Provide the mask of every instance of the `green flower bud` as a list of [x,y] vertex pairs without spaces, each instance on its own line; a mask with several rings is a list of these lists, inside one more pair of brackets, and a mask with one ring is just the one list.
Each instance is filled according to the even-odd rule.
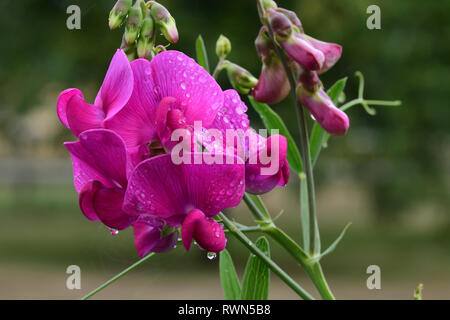
[[224,66],[227,71],[228,78],[234,89],[243,94],[247,94],[257,85],[258,79],[253,76],[249,71],[231,62],[227,61]]
[[133,7],[131,7],[129,11],[127,25],[126,23],[125,30],[125,39],[128,45],[134,42],[137,38],[142,25],[143,19],[143,15],[142,10],[140,4],[143,0],[138,0]]
[[220,58],[226,58],[231,51],[231,44],[230,40],[226,37],[222,35],[221,34],[216,43],[216,55]]
[[132,4],[132,0],[118,0],[114,7],[113,8],[110,12],[109,19],[109,25],[110,29],[114,29],[121,25],[124,21],[130,9]]
[[275,1],[271,0],[263,0],[263,6],[264,10],[270,9],[274,9],[277,8],[277,5]]
[[179,39],[178,32],[176,25],[175,20],[170,14],[166,8],[160,4],[155,2],[151,4],[150,11],[151,9],[151,14],[155,22],[160,28],[161,32],[168,41],[172,43],[176,43]]
[[155,28],[154,21],[151,16],[149,10],[147,10],[146,17],[144,18],[137,43],[137,53],[140,58],[145,58],[149,59],[155,43]]

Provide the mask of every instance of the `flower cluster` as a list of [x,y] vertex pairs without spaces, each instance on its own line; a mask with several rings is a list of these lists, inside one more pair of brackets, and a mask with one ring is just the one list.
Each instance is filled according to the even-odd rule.
[[[92,221],[99,221],[113,230],[121,230],[132,226],[138,253],[143,256],[150,252],[163,252],[171,249],[177,244],[180,228],[183,245],[188,251],[194,239],[203,250],[219,252],[226,246],[226,240],[222,226],[212,218],[224,209],[238,205],[245,191],[256,194],[265,193],[277,186],[284,186],[289,180],[289,167],[286,159],[287,149],[286,139],[278,134],[265,138],[250,130],[246,107],[235,90],[223,91],[214,79],[192,59],[177,51],[166,51],[156,54],[152,60],[140,59],[129,62],[124,50],[117,50],[111,62],[102,85],[93,104],[87,103],[79,89],[67,89],[60,94],[57,103],[57,112],[60,120],[79,140],[64,143],[72,157],[75,187],[79,195],[79,205],[85,216]],[[173,135],[180,130],[184,131],[183,146],[197,147],[201,143],[201,148],[182,150],[189,161],[178,163],[173,162],[173,153],[179,147]],[[239,130],[232,148],[227,145],[219,145],[210,138],[215,131],[226,135],[229,130]],[[275,171],[265,170],[273,164],[260,160],[262,154],[270,155],[277,161]],[[197,122],[201,123],[204,141],[198,139],[193,126]],[[224,161],[212,162],[198,155],[212,153]]]
[[349,120],[345,113],[338,109],[325,92],[318,75],[327,71],[337,62],[342,53],[342,47],[337,44],[320,41],[306,34],[298,17],[294,12],[277,6],[273,1],[265,1],[264,18],[267,22],[267,26],[262,27],[255,42],[256,47],[259,57],[263,63],[262,71],[257,84],[252,93],[256,100],[265,103],[277,103],[281,101],[289,94],[291,87],[282,62],[278,56],[271,37],[287,55],[289,66],[297,75],[296,94],[300,103],[308,109],[312,116],[321,126],[324,130],[333,135],[343,135],[347,132],[349,125]]

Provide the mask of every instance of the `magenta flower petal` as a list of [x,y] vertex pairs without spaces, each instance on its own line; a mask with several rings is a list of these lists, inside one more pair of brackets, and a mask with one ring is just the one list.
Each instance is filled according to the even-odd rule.
[[125,106],[113,117],[105,121],[105,127],[114,131],[122,137],[128,147],[134,147],[151,142],[156,138],[155,121],[156,108],[159,102],[159,95],[155,90],[156,86],[153,80],[153,75],[150,62],[144,59],[138,59],[131,62],[131,68],[133,72],[134,80],[134,86],[132,94]]
[[100,181],[106,187],[114,187],[119,186],[126,187],[127,183],[127,156],[125,146],[123,141],[117,134],[110,130],[102,129],[94,129],[83,132],[80,136],[80,140],[76,142],[68,142],[64,144],[71,154],[73,165],[74,179],[75,189],[79,192],[86,183],[92,180]]
[[[268,192],[277,186],[282,186],[286,185],[289,179],[289,166],[287,160],[287,141],[285,137],[280,135],[273,135],[266,139],[260,136],[258,138],[260,142],[256,150],[252,148],[249,161],[246,163],[245,170],[245,175],[246,191],[253,194],[262,194]],[[261,156],[266,156],[270,157],[267,160],[263,160]],[[272,142],[274,142],[274,147],[273,149]],[[257,161],[252,161],[253,158]]]
[[94,205],[94,198],[95,194],[103,185],[98,181],[91,180],[84,184],[79,193],[79,204],[80,208],[83,213],[89,220],[94,221],[98,221],[100,220],[95,210]]
[[198,221],[204,219],[206,216],[199,210],[195,209],[188,213],[186,217],[183,222],[181,233],[183,245],[187,252],[188,251],[190,250],[194,234],[195,228],[196,230],[196,225]]
[[96,98],[94,104],[102,109],[105,114],[105,120],[109,119],[122,109],[132,94],[133,86],[133,73],[127,57],[123,50],[118,49],[112,59],[105,78]]
[[101,124],[104,118],[104,114],[102,110],[97,106],[86,103],[82,96],[74,94],[68,101],[66,108],[67,123],[73,134],[78,137],[82,132],[88,130],[92,129],[101,128]]
[[154,79],[161,99],[168,96],[176,99],[176,107],[183,111],[188,124],[192,125],[194,121],[202,121],[204,127],[211,124],[217,113],[218,108],[222,106],[223,102],[223,94],[220,87],[211,75],[193,60],[181,52],[175,51],[166,51],[156,55],[151,62]]
[[175,247],[178,239],[178,232],[176,231],[169,234],[161,238],[161,234],[164,224],[160,221],[153,217],[144,215],[139,217],[137,221],[133,225],[133,229],[135,245],[139,255],[143,258],[149,251],[161,253],[168,251]]
[[[160,217],[174,225],[180,224],[186,214],[192,209],[199,209],[209,216],[213,216],[223,209],[238,205],[244,193],[244,167],[241,160],[233,156],[223,160],[223,164],[207,164],[203,162],[195,164],[192,160],[191,164],[174,164],[169,153],[148,159],[139,164],[131,176],[125,196],[124,208],[127,213],[134,215],[147,214]],[[197,154],[193,154],[191,158],[195,158]]]
[[227,241],[223,230],[219,224],[212,219],[205,216],[204,213],[196,209],[189,212],[183,222],[182,231],[182,237],[183,245],[188,252],[191,246],[192,241],[194,238],[201,248],[210,252],[221,252],[225,247]]
[[279,43],[282,47],[291,58],[302,66],[306,69],[311,70],[321,70],[325,61],[325,57],[324,53],[317,49],[301,34],[296,33],[287,40]]
[[324,55],[325,59],[322,68],[318,72],[319,74],[325,72],[331,68],[338,61],[342,54],[342,47],[338,44],[321,41],[311,37],[305,35],[306,39],[311,43],[313,47],[321,51]]
[[196,164],[194,163],[181,165],[185,182],[187,187],[188,202],[193,207],[202,211],[205,215],[210,217],[214,216],[224,209],[238,205],[242,199],[245,190],[244,175],[244,163],[238,156],[225,155],[222,164],[212,163],[214,164]]
[[135,221],[135,217],[128,215],[122,210],[123,200],[125,191],[121,188],[106,188],[102,187],[97,190],[94,196],[93,201],[93,206],[98,217],[102,222],[102,223],[111,228],[119,230],[122,230],[128,227]]
[[[226,138],[227,128],[235,131],[229,131],[237,135],[237,136],[229,147],[236,149],[236,154],[242,158],[245,162],[246,156],[246,147],[245,134],[249,126],[249,121],[246,112],[248,109],[236,90],[231,89],[224,91],[224,105],[219,110],[216,117],[211,125],[207,128],[208,132],[204,134],[202,144],[210,151],[216,150],[216,152],[226,150]],[[221,133],[223,140],[223,147],[221,148],[214,143],[213,137],[211,129],[216,129]],[[232,154],[232,149],[227,152]]]
[[60,94],[57,100],[57,113],[59,118],[61,122],[65,127],[69,128],[69,126],[67,118],[67,104],[70,99],[75,95],[79,95],[82,99],[84,97],[83,96],[80,90],[73,88],[69,89],[67,89],[60,93]]

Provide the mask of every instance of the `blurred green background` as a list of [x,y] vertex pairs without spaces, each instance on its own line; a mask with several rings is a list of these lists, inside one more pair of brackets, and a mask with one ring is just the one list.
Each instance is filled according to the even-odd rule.
[[[297,11],[307,33],[322,40],[340,43],[344,48],[343,57],[334,68],[321,77],[326,87],[345,76],[350,76],[346,92],[348,101],[356,96],[357,82],[353,73],[359,69],[366,76],[366,97],[370,99],[402,100],[402,107],[379,107],[375,117],[367,115],[360,106],[350,110],[351,127],[346,137],[330,139],[329,146],[322,154],[315,171],[316,175],[319,219],[324,247],[332,242],[349,220],[354,223],[335,252],[323,260],[324,270],[338,298],[361,299],[411,299],[416,285],[424,283],[424,298],[450,299],[450,126],[449,90],[450,76],[450,1],[304,0],[279,0],[279,6]],[[74,138],[57,120],[55,105],[59,92],[69,87],[80,88],[88,101],[93,101],[115,50],[120,44],[122,31],[109,31],[106,18],[115,1],[63,0],[1,0],[0,5],[0,239],[0,299],[33,298],[79,298],[138,259],[129,229],[113,237],[104,226],[88,221],[80,212],[72,182],[70,156],[61,143]],[[161,0],[176,19],[180,34],[180,42],[170,47],[194,56],[194,42],[198,34],[203,34],[210,56],[210,65],[215,66],[214,48],[217,37],[222,33],[232,41],[233,50],[229,58],[259,76],[260,66],[253,43],[260,26],[254,1]],[[208,261],[205,253],[195,249],[188,253],[179,248],[169,253],[159,255],[99,294],[97,298],[144,299],[222,298],[218,274],[218,260]],[[284,212],[277,221],[294,239],[300,239],[297,181],[294,177],[286,188],[276,190],[264,197],[272,213]],[[273,243],[272,248],[275,259],[304,286],[314,292],[311,284],[296,264]],[[82,272],[82,290],[66,290],[66,267],[72,264],[80,265]],[[381,9],[381,30],[366,29],[366,7],[376,3]],[[66,8],[73,3],[81,7],[81,30],[68,30]],[[381,266],[381,290],[368,290],[366,268],[373,264]],[[229,247],[241,276],[248,254],[240,244],[230,239]],[[275,107],[297,138],[293,108],[287,101]],[[287,299],[296,297],[287,287],[273,276],[270,298]],[[242,205],[229,211],[240,221],[250,223],[249,212]],[[250,110],[252,126],[261,127],[258,117]],[[219,80],[224,89],[230,86],[223,74]]]

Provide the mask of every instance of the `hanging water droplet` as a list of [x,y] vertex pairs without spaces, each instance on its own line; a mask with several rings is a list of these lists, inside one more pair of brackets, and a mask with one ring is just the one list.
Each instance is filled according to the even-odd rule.
[[214,260],[216,258],[217,254],[214,252],[208,252],[207,254],[207,258],[210,260]]
[[111,228],[109,228],[110,234],[114,236],[117,235],[118,235],[119,231],[115,229]]

